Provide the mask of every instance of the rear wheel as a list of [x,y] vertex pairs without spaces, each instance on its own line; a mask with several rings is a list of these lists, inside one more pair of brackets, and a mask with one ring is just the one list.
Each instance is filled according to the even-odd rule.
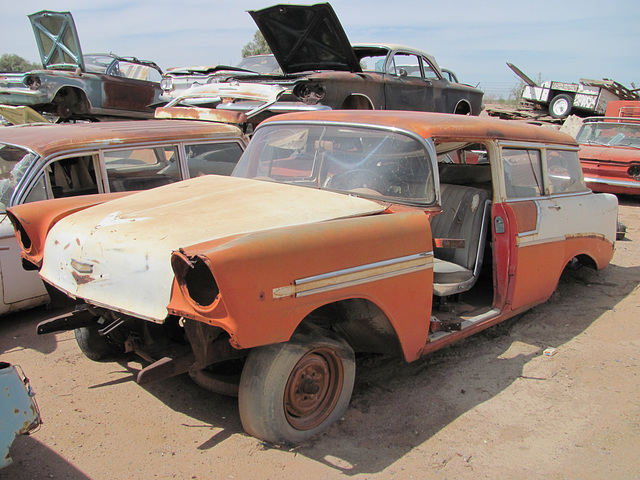
[[244,429],[250,434],[268,442],[297,444],[313,436],[339,419],[347,409],[352,393],[355,376],[355,362],[353,350],[345,341],[313,333],[308,335],[295,335],[287,342],[256,348],[249,354],[242,373],[239,390],[239,403],[240,415]]

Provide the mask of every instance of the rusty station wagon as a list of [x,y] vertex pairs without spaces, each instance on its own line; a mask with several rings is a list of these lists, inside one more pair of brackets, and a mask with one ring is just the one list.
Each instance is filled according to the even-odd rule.
[[[238,126],[213,122],[165,119],[159,120],[64,124],[36,124],[4,127],[0,128],[0,287],[0,314],[41,304],[47,300],[45,288],[35,272],[27,272],[21,268],[19,250],[10,222],[6,216],[6,207],[47,199],[114,192],[126,192],[147,189],[184,179],[210,173],[229,175],[249,142]],[[232,117],[231,112],[216,112],[221,116]]]
[[594,194],[584,185],[575,139],[551,129],[493,119],[419,112],[324,111],[281,115],[260,124],[231,177],[206,176],[103,203],[64,199],[10,208],[25,262],[38,270],[51,289],[77,304],[71,313],[40,323],[39,333],[75,329],[79,346],[88,357],[98,360],[116,352],[134,352],[152,362],[138,373],[137,382],[144,383],[187,372],[200,384],[214,391],[238,394],[241,421],[246,432],[269,442],[303,442],[343,416],[349,404],[355,375],[354,351],[398,356],[409,362],[548,300],[566,266],[575,261],[600,270],[613,258],[618,200],[611,194]]

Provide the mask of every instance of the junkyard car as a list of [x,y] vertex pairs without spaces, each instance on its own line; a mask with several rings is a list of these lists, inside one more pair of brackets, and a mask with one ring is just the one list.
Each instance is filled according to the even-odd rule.
[[200,175],[212,173],[230,175],[248,141],[238,126],[214,122],[182,120],[168,120],[128,121],[67,124],[33,124],[0,128],[0,284],[0,314],[37,305],[47,300],[46,292],[36,272],[25,272],[20,265],[19,249],[10,223],[6,216],[6,207],[39,200],[93,194],[142,190]]
[[62,199],[10,208],[26,262],[39,269],[44,281],[79,304],[70,314],[40,323],[39,333],[75,328],[79,346],[92,359],[125,349],[156,360],[137,374],[139,384],[187,371],[201,386],[233,394],[233,374],[241,373],[236,387],[242,424],[247,432],[270,442],[301,442],[341,417],[349,404],[355,373],[354,352],[372,352],[398,356],[409,362],[549,299],[563,270],[571,261],[603,269],[613,256],[618,201],[614,195],[593,193],[584,185],[575,139],[558,131],[500,120],[422,112],[332,111],[284,114],[261,123],[231,177],[206,176],[84,208],[81,199]]
[[309,6],[295,5],[278,5],[250,13],[278,61],[283,74],[241,75],[226,79],[230,81],[276,84],[288,89],[279,102],[269,109],[273,113],[329,108],[338,109],[410,110],[479,115],[482,109],[483,92],[475,88],[450,81],[449,75],[442,72],[434,57],[414,48],[390,44],[351,45],[332,7],[328,3]]
[[19,435],[26,435],[33,431],[42,423],[38,406],[34,398],[35,395],[21,367],[0,361],[0,469],[13,463],[10,454],[10,448],[15,438]]
[[160,97],[161,102],[168,102],[178,97],[186,90],[192,86],[203,85],[214,83],[224,82],[241,75],[255,75],[255,73],[271,74],[274,73],[281,73],[279,66],[273,55],[257,55],[246,57],[235,67],[221,65],[211,66],[194,66],[170,68],[163,75],[161,83],[162,93]]
[[44,70],[31,71],[25,74],[0,74],[0,104],[29,106],[38,111],[52,114],[63,120],[76,119],[93,119],[104,117],[153,118],[154,110],[149,106],[158,102],[161,91],[160,82],[162,71],[154,62],[141,60],[131,57],[122,57],[112,54],[82,54],[73,18],[69,12],[58,12],[42,11],[28,16],[33,27]]
[[606,192],[621,194],[640,195],[640,118],[624,117],[592,117],[585,120],[576,138],[580,145],[580,159],[587,186],[597,192]]

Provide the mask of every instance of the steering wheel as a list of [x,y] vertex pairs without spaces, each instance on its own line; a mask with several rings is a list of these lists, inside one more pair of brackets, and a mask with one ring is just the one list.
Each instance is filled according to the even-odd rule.
[[381,176],[367,169],[354,169],[341,174],[337,174],[332,177],[326,186],[333,189],[349,191],[358,188],[365,188],[374,190],[381,194],[385,194],[389,187],[389,183]]

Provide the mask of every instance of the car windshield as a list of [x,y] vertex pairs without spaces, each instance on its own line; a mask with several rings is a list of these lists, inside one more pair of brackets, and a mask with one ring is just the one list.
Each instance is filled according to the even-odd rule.
[[354,47],[354,50],[359,61],[362,71],[383,73],[385,70],[385,63],[388,53],[388,49],[378,48]]
[[0,213],[5,213],[7,208],[10,204],[15,188],[29,167],[35,160],[37,156],[26,149],[10,145],[0,144]]
[[255,178],[324,189],[401,203],[420,204],[432,204],[435,200],[435,192],[432,157],[425,143],[406,134],[373,128],[319,125],[305,125],[271,124],[258,129],[233,174],[238,177]]
[[98,73],[105,74],[109,66],[114,60],[113,56],[105,55],[84,55],[83,57],[85,65],[86,72]]
[[236,67],[251,71],[265,74],[274,73],[281,74],[282,72],[274,56],[272,55],[260,55],[254,56],[245,57]]
[[630,123],[622,123],[602,121],[603,122],[588,122],[583,125],[577,136],[578,143],[611,146],[623,146],[627,147],[640,148],[640,123],[636,124]]

